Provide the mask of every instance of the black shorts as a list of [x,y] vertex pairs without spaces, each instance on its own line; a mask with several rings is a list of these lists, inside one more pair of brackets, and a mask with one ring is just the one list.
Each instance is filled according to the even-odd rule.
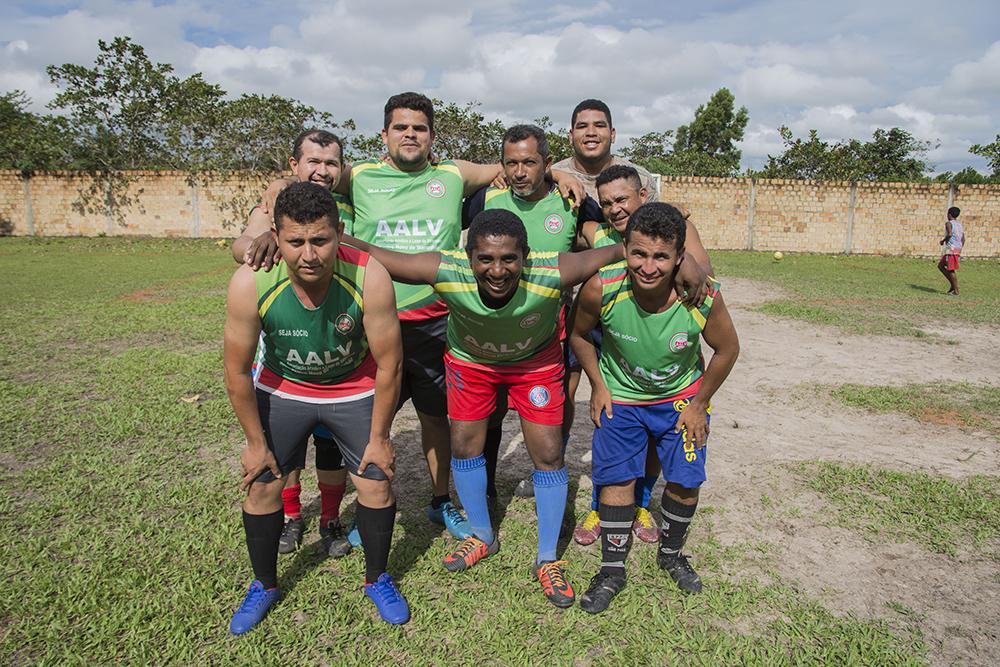
[[[333,440],[339,449],[349,472],[355,475],[369,440],[374,396],[370,395],[359,399],[333,403],[312,403],[281,397],[257,388],[256,395],[258,410],[268,446],[273,454],[283,475],[305,466],[307,437],[317,425],[323,425],[330,431]],[[367,479],[386,480],[386,475],[377,466],[369,464],[360,476]],[[266,469],[257,479],[264,482],[271,481],[275,477]]]
[[400,321],[403,347],[403,376],[397,410],[408,400],[412,400],[415,410],[433,416],[442,417],[447,416],[446,384],[443,360],[447,341],[447,315],[426,320]]

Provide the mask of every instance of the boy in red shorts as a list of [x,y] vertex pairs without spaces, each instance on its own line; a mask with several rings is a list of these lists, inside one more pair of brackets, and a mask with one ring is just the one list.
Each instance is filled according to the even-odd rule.
[[957,207],[951,207],[948,211],[948,218],[945,229],[945,237],[939,242],[943,247],[943,253],[937,267],[950,283],[949,295],[958,296],[959,292],[957,273],[960,257],[965,241],[964,227],[958,220],[961,210]]

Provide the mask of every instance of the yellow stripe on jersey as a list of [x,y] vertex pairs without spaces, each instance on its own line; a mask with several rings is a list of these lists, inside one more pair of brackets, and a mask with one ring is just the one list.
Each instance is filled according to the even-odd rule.
[[455,175],[460,178],[462,178],[461,172],[457,165],[451,164],[431,164],[432,168],[443,171],[446,171]]
[[509,192],[509,188],[502,188],[504,189],[489,190],[486,192],[484,202],[485,203],[498,196],[505,194]]
[[363,303],[361,295],[351,283],[335,272],[333,275],[334,278],[352,298],[359,306],[363,308]]
[[438,292],[470,292],[478,290],[478,284],[463,283],[455,282],[439,282],[434,285],[434,290]]
[[286,279],[284,282],[277,286],[275,288],[267,298],[260,304],[258,312],[260,317],[263,318],[276,298],[291,284],[291,281]]
[[370,169],[375,169],[380,168],[386,164],[385,162],[381,161],[377,161],[375,162],[367,162],[359,164],[352,165],[351,175],[353,176],[363,171]]
[[528,282],[522,278],[519,285],[527,291],[551,298],[560,299],[562,294],[561,289],[555,289]]

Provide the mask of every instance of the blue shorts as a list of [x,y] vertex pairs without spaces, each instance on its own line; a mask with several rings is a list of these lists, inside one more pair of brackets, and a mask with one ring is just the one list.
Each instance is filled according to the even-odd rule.
[[[581,367],[580,363],[567,340],[564,344],[564,361],[568,371],[575,370],[579,371]],[[603,336],[603,330],[599,321],[590,334],[595,346],[598,357],[600,359]]]
[[648,405],[613,404],[613,418],[609,420],[605,412],[601,414],[601,428],[595,428],[592,440],[592,478],[595,485],[609,485],[644,477],[647,446],[654,443],[662,466],[664,479],[686,488],[698,488],[706,479],[705,467],[707,447],[696,449],[686,438],[687,432],[675,433],[674,428],[680,413],[689,404],[688,399]]

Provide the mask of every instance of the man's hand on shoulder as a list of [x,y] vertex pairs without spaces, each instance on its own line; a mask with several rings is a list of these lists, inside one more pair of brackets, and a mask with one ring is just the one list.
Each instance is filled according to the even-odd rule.
[[587,195],[583,184],[574,176],[567,172],[553,169],[551,172],[552,179],[557,184],[561,197],[571,203],[572,210],[576,211]]
[[269,230],[253,238],[244,254],[243,262],[254,271],[263,268],[265,272],[270,270],[281,258],[275,234]]
[[273,215],[275,203],[278,194],[290,185],[297,181],[290,177],[281,177],[271,182],[264,194],[261,204],[263,211],[269,215]]

